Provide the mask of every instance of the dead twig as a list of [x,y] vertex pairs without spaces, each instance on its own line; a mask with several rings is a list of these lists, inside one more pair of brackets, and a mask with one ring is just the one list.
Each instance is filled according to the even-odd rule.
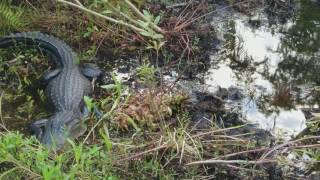
[[164,144],[158,147],[151,149],[148,150],[137,154],[131,156],[123,159],[121,159],[117,161],[118,163],[121,162],[131,160],[139,157],[150,153],[156,151],[158,151],[162,149],[170,147],[172,145],[167,144],[169,143],[164,143]]
[[259,148],[261,149],[256,149],[243,151],[229,154],[222,156],[220,156],[213,159],[218,159],[227,158],[240,155],[244,154],[253,153],[264,151],[266,151],[270,149],[271,148]]
[[174,4],[172,5],[166,6],[167,9],[171,9],[185,6],[189,3],[176,3],[178,4]]
[[263,171],[256,170],[252,169],[244,168],[229,164],[226,166],[236,170],[241,170],[248,171],[261,174],[262,176],[264,174]]
[[[179,14],[179,19],[174,28],[174,31],[179,31],[183,29],[191,24],[190,22],[199,17],[201,16],[196,17],[196,15],[204,4],[204,2],[200,3],[196,8],[196,9],[193,10],[191,15],[188,14],[190,13],[186,13],[184,16],[180,15]],[[188,7],[185,8],[185,9],[186,10]]]
[[197,161],[186,164],[186,165],[190,165],[207,164],[257,164],[255,165],[259,164],[272,163],[277,163],[277,160],[266,159],[261,161],[260,160],[258,161],[254,161],[238,160],[213,160]]
[[[267,151],[273,149],[271,148],[258,148],[260,149],[255,149],[243,151],[229,154],[222,156],[217,157],[212,159],[212,160],[217,159],[221,159],[228,158],[244,154],[253,153],[262,152]],[[305,145],[297,146],[285,147],[288,149],[294,149],[311,148],[315,148],[320,147],[320,144],[314,144],[310,145]]]
[[198,137],[206,135],[209,135],[215,133],[222,132],[234,129],[237,129],[245,126],[248,124],[244,124],[242,125],[233,127],[221,129],[207,132],[197,134],[192,136],[192,138]]
[[239,5],[243,3],[245,3],[249,0],[243,0],[245,1],[241,1],[237,3],[235,3],[231,5],[218,9],[215,10],[207,13],[196,18],[190,21],[187,25],[191,24],[196,21],[201,19],[218,11],[219,11],[233,7]]
[[259,161],[262,161],[271,154],[275,151],[291,144],[293,144],[304,140],[313,139],[319,139],[320,137],[320,136],[309,136],[311,137],[307,137],[301,138],[297,140],[291,141],[281,144],[277,146],[276,146],[269,151],[263,154],[260,159]]
[[74,0],[76,3],[77,4],[80,6],[83,6],[81,2],[78,0]]

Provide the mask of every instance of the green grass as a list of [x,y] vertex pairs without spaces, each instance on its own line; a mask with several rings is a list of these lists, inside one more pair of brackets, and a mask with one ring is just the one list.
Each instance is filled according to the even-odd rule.
[[60,154],[53,154],[41,146],[35,138],[24,138],[21,134],[9,132],[0,137],[0,164],[6,164],[12,168],[2,170],[1,177],[9,179],[10,177],[20,179],[17,177],[37,178],[41,177],[44,179],[73,179],[77,177],[93,179],[118,179],[113,175],[108,152],[102,150],[102,148],[95,145],[91,146],[76,145],[73,142],[70,149]]

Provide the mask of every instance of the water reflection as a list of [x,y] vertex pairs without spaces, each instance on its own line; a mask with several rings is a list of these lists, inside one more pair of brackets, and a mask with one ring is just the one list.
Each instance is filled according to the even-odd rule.
[[246,99],[243,104],[243,112],[246,116],[247,120],[251,122],[259,124],[261,128],[266,129],[274,133],[276,136],[286,138],[290,138],[292,134],[293,135],[297,135],[300,132],[306,127],[305,124],[305,117],[302,111],[293,109],[289,110],[283,109],[284,108],[279,108],[270,113],[261,112],[255,101],[253,101]]
[[270,130],[277,134],[281,132],[286,137],[297,134],[305,128],[305,116],[299,107],[307,105],[319,105],[320,97],[320,6],[310,1],[301,1],[297,3],[297,10],[294,16],[283,24],[277,24],[276,27],[266,14],[259,14],[257,19],[259,26],[250,26],[250,21],[244,16],[238,16],[234,17],[228,22],[229,28],[224,37],[226,48],[213,56],[213,64],[206,76],[206,83],[212,91],[219,86],[225,88],[236,86],[244,91],[246,97],[241,100],[242,112],[247,120],[258,124],[263,128]]

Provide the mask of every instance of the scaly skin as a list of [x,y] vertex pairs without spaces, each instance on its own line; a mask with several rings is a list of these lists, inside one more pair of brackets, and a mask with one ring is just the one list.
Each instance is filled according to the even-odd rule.
[[76,138],[83,133],[84,133],[85,129],[82,122],[83,116],[81,110],[83,109],[84,105],[83,97],[90,94],[92,90],[90,81],[82,74],[80,69],[76,62],[76,55],[69,46],[62,41],[52,36],[37,32],[28,32],[24,33],[19,33],[0,38],[0,48],[6,48],[17,43],[21,43],[27,46],[34,47],[46,53],[52,57],[57,67],[60,71],[51,77],[46,88],[46,95],[49,102],[52,106],[54,110],[54,114],[46,120],[39,121],[32,124],[32,128],[35,132],[39,140],[49,148],[57,150],[61,149],[64,145],[67,138]]

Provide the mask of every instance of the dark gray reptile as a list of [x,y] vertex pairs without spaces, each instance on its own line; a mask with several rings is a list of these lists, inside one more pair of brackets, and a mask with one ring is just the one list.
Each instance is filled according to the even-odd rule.
[[0,48],[7,48],[18,43],[28,47],[34,47],[43,52],[49,55],[56,65],[56,69],[45,74],[43,78],[47,83],[46,92],[46,96],[49,103],[53,108],[53,115],[47,119],[38,120],[31,124],[31,129],[40,141],[49,148],[57,150],[61,149],[64,145],[67,138],[76,138],[85,132],[86,128],[83,122],[84,117],[88,114],[83,98],[92,92],[92,86],[90,82],[90,78],[95,78],[101,75],[101,71],[97,68],[93,66],[88,66],[81,69],[76,63],[76,54],[66,43],[52,36],[38,32],[26,32],[24,33],[19,33],[0,38]]

